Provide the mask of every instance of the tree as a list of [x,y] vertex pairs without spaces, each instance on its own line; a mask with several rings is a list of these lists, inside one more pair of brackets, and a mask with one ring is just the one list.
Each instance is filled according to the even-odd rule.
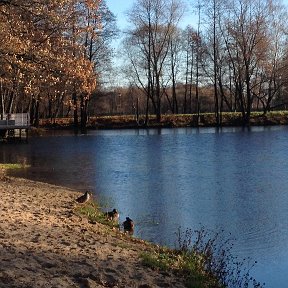
[[2,111],[10,112],[25,111],[30,110],[33,122],[37,124],[41,103],[49,102],[49,109],[52,114],[53,100],[57,103],[62,102],[77,86],[77,93],[90,93],[95,87],[95,77],[92,64],[84,57],[83,45],[71,37],[71,23],[75,23],[77,13],[75,7],[81,5],[80,1],[65,0],[59,1],[54,0],[42,1],[27,0],[27,1],[12,0],[2,2],[0,6],[0,24],[1,28],[0,35],[3,40],[0,45],[1,79],[1,99]]
[[287,11],[282,4],[275,2],[268,4],[269,13],[267,19],[267,28],[265,36],[266,40],[265,44],[266,48],[264,52],[265,54],[265,59],[259,63],[258,84],[253,92],[257,100],[261,103],[264,114],[272,109],[271,105],[272,101],[276,98],[280,98],[284,86],[287,79],[285,79],[285,69],[287,65],[285,61],[286,33],[288,27],[285,19],[287,18]]
[[193,76],[195,61],[195,55],[196,45],[195,41],[197,38],[197,33],[192,27],[188,25],[183,32],[183,50],[185,54],[185,63],[184,67],[185,79],[185,86],[184,97],[183,110],[184,114],[188,113],[192,113],[192,92]]
[[198,12],[198,16],[196,42],[196,81],[195,85],[196,89],[195,93],[196,103],[197,121],[197,125],[199,124],[200,118],[200,105],[199,86],[199,70],[201,55],[200,57],[201,45],[200,27],[201,23],[201,6],[199,1],[197,7]]
[[206,51],[208,55],[205,59],[205,72],[214,86],[215,115],[217,124],[221,124],[221,114],[224,104],[229,111],[237,110],[241,111],[243,125],[249,125],[251,111],[254,109],[259,109],[259,102],[262,106],[262,109],[269,110],[270,105],[273,100],[280,92],[283,85],[283,49],[286,38],[284,33],[286,24],[282,21],[285,17],[283,6],[275,2],[267,1],[234,0],[226,1],[215,0],[212,2],[207,2],[204,6],[205,24],[207,24],[207,29],[202,34],[203,41],[205,41]]
[[170,70],[170,75],[168,79],[172,86],[172,100],[171,102],[167,94],[167,98],[169,102],[170,108],[170,109],[174,114],[178,114],[179,110],[179,106],[177,98],[176,86],[178,78],[180,71],[180,63],[182,56],[182,48],[181,41],[182,39],[181,30],[175,26],[174,31],[171,35],[170,43],[170,47],[168,56],[169,66],[167,64],[167,70]]
[[161,101],[163,94],[163,80],[165,76],[165,68],[164,70],[165,61],[169,52],[171,38],[174,31],[175,27],[183,14],[183,6],[180,1],[172,0],[167,1],[161,0],[151,1],[153,0],[138,0],[131,9],[128,14],[129,21],[133,25],[133,29],[129,31],[125,40],[125,47],[132,68],[139,84],[145,92],[147,98],[146,107],[146,123],[148,120],[149,101],[151,101],[158,122],[161,120]]

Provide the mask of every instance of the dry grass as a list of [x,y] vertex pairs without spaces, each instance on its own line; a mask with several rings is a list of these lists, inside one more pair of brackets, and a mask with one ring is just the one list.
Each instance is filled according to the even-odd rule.
[[[204,127],[211,127],[216,126],[216,121],[214,113],[202,113],[200,116],[200,121],[198,123],[196,114],[169,114],[161,116],[161,121],[157,122],[155,115],[150,115],[148,124],[145,127],[152,127],[150,128],[159,127],[195,127],[199,126]],[[140,115],[137,123],[135,115],[116,115],[114,116],[100,116],[90,117],[87,123],[87,127],[91,129],[102,129],[125,128],[139,128],[144,127],[145,116],[144,115]],[[254,126],[259,125],[288,125],[288,111],[276,111],[265,114],[258,112],[252,112],[251,117],[250,124]],[[40,122],[40,127],[53,128],[68,128],[73,126],[73,118],[58,118],[53,120],[49,119],[42,119]],[[222,126],[242,126],[242,117],[240,112],[226,112],[222,114]]]

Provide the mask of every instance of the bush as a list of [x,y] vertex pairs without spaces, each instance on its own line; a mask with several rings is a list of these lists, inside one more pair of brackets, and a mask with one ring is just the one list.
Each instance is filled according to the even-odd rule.
[[[232,253],[233,243],[234,239],[224,239],[224,231],[217,233],[207,230],[202,227],[200,230],[187,229],[183,232],[180,227],[176,233],[177,239],[177,249],[187,255],[195,255],[191,258],[195,269],[199,271],[203,270],[210,276],[218,281],[218,287],[245,288],[252,287],[257,288],[264,287],[265,284],[261,284],[249,275],[251,271],[257,262],[253,262],[250,258],[241,260],[239,261]],[[195,256],[199,260],[195,261]]]

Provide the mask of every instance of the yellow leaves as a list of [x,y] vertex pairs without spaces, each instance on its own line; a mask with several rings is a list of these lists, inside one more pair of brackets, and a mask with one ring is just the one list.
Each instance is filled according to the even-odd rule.
[[88,8],[93,11],[94,10],[98,10],[99,6],[99,5],[101,2],[101,0],[85,0],[83,1],[84,3],[87,7]]
[[[85,48],[83,44],[85,33],[93,34],[95,29],[100,26],[99,17],[96,22],[100,0],[41,0],[37,1],[28,0],[20,2],[16,5],[8,5],[0,6],[0,58],[1,70],[5,75],[5,80],[6,85],[16,82],[26,95],[35,95],[39,94],[44,95],[70,93],[75,89],[77,93],[90,93],[96,88],[96,76],[94,72],[93,64],[83,57]],[[94,23],[94,27],[83,20],[88,9],[91,17],[90,21]],[[76,12],[83,17],[75,18]],[[82,7],[81,10],[75,12],[76,7]]]

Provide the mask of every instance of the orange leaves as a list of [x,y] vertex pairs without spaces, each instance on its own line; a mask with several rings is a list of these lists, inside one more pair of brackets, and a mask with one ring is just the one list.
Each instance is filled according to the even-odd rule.
[[[96,77],[94,73],[94,68],[91,62],[85,58],[83,38],[83,31],[91,33],[91,25],[84,20],[88,8],[91,15],[96,15],[100,0],[28,0],[24,1],[20,0],[13,0],[14,5],[7,4],[0,6],[0,74],[4,84],[10,87],[9,89],[18,89],[20,86],[24,94],[36,94],[47,95],[55,93],[71,93],[76,86],[77,93],[91,93],[96,86]],[[14,83],[14,88],[8,85],[12,82]],[[82,33],[75,33],[78,31]]]

